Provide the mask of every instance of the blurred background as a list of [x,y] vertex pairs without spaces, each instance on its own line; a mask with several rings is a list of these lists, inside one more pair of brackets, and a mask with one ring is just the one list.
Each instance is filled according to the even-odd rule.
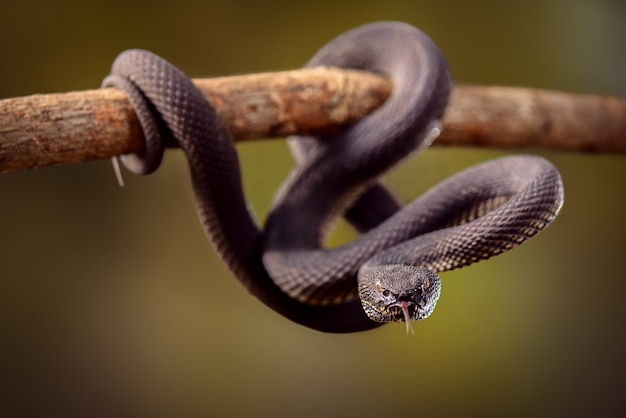
[[[404,324],[393,324],[369,332],[345,335],[322,334],[289,322],[250,297],[217,259],[197,222],[185,160],[179,151],[170,151],[158,172],[146,178],[126,174],[127,187],[118,187],[109,161],[0,175],[0,409],[8,416],[362,416],[508,416],[623,413],[626,322],[624,257],[626,156],[582,155],[526,150],[547,157],[561,170],[567,199],[559,219],[543,233],[515,251],[458,271],[442,274],[443,291],[436,311],[428,320],[415,324],[416,336],[405,336]],[[626,3],[619,0],[463,1],[266,1],[27,1],[0,3],[0,98],[97,88],[118,52],[136,46],[157,52],[194,78],[297,68],[333,36],[373,20],[403,20],[429,33],[446,55],[458,83],[523,86],[576,92],[626,96]],[[427,150],[383,179],[406,203],[442,178],[471,165],[506,153],[491,149],[435,149]],[[260,220],[264,218],[277,187],[292,165],[283,140],[271,140],[239,145],[247,195]],[[352,233],[341,225],[332,238],[339,243]]]

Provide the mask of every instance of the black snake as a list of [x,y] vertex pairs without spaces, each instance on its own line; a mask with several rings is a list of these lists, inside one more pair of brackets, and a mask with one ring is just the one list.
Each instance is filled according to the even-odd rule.
[[[395,88],[383,106],[333,138],[295,137],[288,139],[297,164],[277,195],[263,231],[259,228],[247,206],[243,192],[239,163],[233,141],[213,108],[185,75],[164,60],[147,51],[131,50],[120,54],[103,86],[115,86],[126,92],[142,124],[146,141],[143,154],[122,157],[124,163],[133,173],[148,174],[159,166],[166,144],[176,143],[188,158],[199,218],[215,249],[241,283],[261,301],[290,320],[326,332],[351,332],[370,329],[384,322],[422,319],[431,314],[441,290],[437,272],[461,267],[512,249],[540,231],[555,218],[563,202],[563,186],[557,168],[541,157],[511,156],[481,164],[450,177],[402,209],[382,186],[376,183],[379,176],[415,151],[426,146],[437,136],[451,84],[444,58],[434,43],[423,32],[403,23],[387,22],[366,25],[345,33],[326,45],[308,64],[344,67],[377,72],[390,78]],[[323,249],[323,239],[332,221],[342,214],[363,234],[353,242],[334,249]]]

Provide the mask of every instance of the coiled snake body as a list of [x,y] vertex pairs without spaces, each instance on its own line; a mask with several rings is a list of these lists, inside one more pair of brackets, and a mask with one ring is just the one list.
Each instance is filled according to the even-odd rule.
[[[122,160],[132,172],[147,174],[159,166],[165,144],[173,138],[187,156],[200,220],[214,247],[235,276],[255,296],[277,312],[298,323],[326,332],[351,332],[370,329],[384,322],[426,318],[433,310],[441,289],[437,273],[470,264],[513,248],[540,231],[554,219],[563,202],[563,187],[557,170],[545,159],[529,156],[508,157],[481,164],[449,178],[401,210],[388,192],[375,182],[381,174],[418,149],[428,145],[436,137],[451,85],[444,59],[435,44],[421,31],[402,23],[390,22],[366,25],[341,35],[322,49],[308,65],[326,65],[360,69],[385,74],[395,83],[391,97],[378,109],[334,138],[295,137],[288,140],[298,164],[279,191],[263,232],[259,229],[245,202],[237,154],[231,138],[218,115],[189,79],[167,62],[144,50],[125,51],[117,58],[103,86],[116,86],[126,92],[138,115],[147,141],[143,154],[126,156]],[[324,234],[333,219],[343,214],[363,234],[352,243],[330,250],[322,248]]]

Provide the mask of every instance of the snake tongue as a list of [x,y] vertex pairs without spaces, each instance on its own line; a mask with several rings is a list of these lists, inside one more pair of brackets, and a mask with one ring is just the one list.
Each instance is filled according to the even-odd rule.
[[401,301],[400,304],[401,309],[404,316],[404,320],[406,324],[406,330],[408,336],[409,332],[410,331],[414,336],[414,331],[411,324],[411,319],[408,307],[408,303],[405,301]]

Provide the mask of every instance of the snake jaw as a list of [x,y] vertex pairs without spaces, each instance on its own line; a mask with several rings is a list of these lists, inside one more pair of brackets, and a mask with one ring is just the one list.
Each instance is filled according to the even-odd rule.
[[407,333],[408,333],[411,321],[416,320],[425,319],[432,311],[429,307],[427,301],[421,300],[422,299],[419,295],[416,297],[407,297],[403,295],[398,296],[394,294],[393,298],[393,302],[387,303],[384,308],[384,312],[392,319],[391,322],[401,322],[403,321],[407,323]]

